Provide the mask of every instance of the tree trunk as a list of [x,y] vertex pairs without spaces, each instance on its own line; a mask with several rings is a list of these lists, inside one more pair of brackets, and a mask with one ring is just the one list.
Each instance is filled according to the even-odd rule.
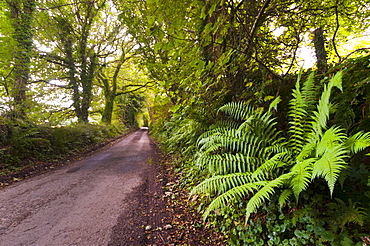
[[321,74],[326,72],[328,68],[327,59],[327,54],[325,48],[325,43],[323,31],[321,27],[319,27],[313,32],[314,36],[313,42],[314,44],[316,57],[317,59],[317,64],[318,72]]
[[78,118],[79,122],[88,123],[89,109],[91,105],[92,95],[93,82],[97,63],[97,58],[92,49],[88,49],[88,40],[92,26],[93,20],[97,14],[96,10],[94,8],[94,4],[90,3],[87,3],[87,7],[83,25],[82,25],[80,41],[79,50],[79,57],[81,64],[81,70],[80,77],[82,89],[81,100],[80,117]]
[[91,105],[92,95],[93,81],[95,76],[95,72],[97,64],[96,58],[97,60],[97,58],[95,54],[94,54],[90,56],[89,60],[89,64],[86,63],[86,68],[84,68],[81,74],[82,93],[81,98],[81,116],[79,119],[79,121],[84,123],[88,123],[89,109]]
[[126,53],[122,49],[122,53],[118,61],[119,61],[115,69],[114,68],[114,72],[110,85],[109,79],[105,76],[103,72],[97,74],[98,79],[102,82],[103,86],[102,88],[104,93],[105,99],[105,104],[103,112],[101,121],[106,124],[111,124],[114,106],[114,101],[117,95],[117,90],[118,76],[122,66],[126,59],[125,60]]
[[113,113],[114,101],[115,96],[113,95],[114,96],[109,96],[105,98],[105,102],[104,109],[102,115],[102,120],[101,118],[102,123],[109,124],[111,124],[112,118]]
[[66,59],[68,71],[69,86],[70,85],[72,89],[72,98],[74,111],[77,118],[79,119],[82,117],[81,114],[81,106],[79,89],[79,85],[76,77],[77,71],[75,65],[75,59],[74,61],[72,46],[73,48],[73,41],[71,36],[67,36],[66,38],[61,38],[61,40],[64,44],[64,51]]
[[26,102],[27,98],[26,94],[27,90],[27,83],[29,79],[30,63],[32,54],[33,34],[33,29],[32,25],[33,21],[33,13],[35,9],[35,0],[8,0],[7,3],[11,12],[12,24],[15,31],[13,37],[16,42],[14,57],[13,86],[11,93],[14,101],[13,116],[22,118],[26,117],[25,109],[28,107]]

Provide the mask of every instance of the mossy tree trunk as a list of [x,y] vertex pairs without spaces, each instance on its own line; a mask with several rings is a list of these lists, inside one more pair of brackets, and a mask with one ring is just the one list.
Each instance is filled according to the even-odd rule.
[[325,48],[325,42],[323,29],[320,27],[316,29],[315,29],[313,33],[314,35],[313,43],[314,43],[316,57],[317,59],[317,68],[319,73],[321,73],[321,74],[326,72],[328,68],[327,59],[327,54]]
[[117,66],[115,67],[111,82],[103,71],[104,70],[100,70],[97,74],[97,79],[101,82],[105,100],[104,108],[102,113],[102,117],[101,122],[107,124],[111,124],[113,112],[114,105],[114,101],[117,95],[117,90],[118,76],[122,66],[126,60],[130,58],[126,58],[126,54],[123,50],[122,53],[117,63]]
[[32,56],[33,34],[33,16],[36,4],[35,0],[6,0],[9,7],[14,31],[13,37],[16,43],[14,55],[14,66],[12,76],[13,80],[13,84],[11,92],[11,95],[13,99],[13,117],[24,118],[26,117],[27,99],[27,85],[29,78],[31,58]]
[[95,53],[93,45],[89,44],[89,40],[94,21],[100,9],[103,5],[98,6],[98,8],[94,8],[94,2],[82,4],[85,9],[77,13],[79,17],[79,26],[76,27],[76,25],[70,15],[65,14],[64,16],[61,14],[53,17],[56,22],[56,27],[58,30],[58,37],[62,47],[62,58],[63,64],[67,69],[68,78],[69,82],[69,86],[72,90],[72,104],[75,115],[80,123],[88,123],[89,109],[91,105],[93,84],[98,63],[98,55]]

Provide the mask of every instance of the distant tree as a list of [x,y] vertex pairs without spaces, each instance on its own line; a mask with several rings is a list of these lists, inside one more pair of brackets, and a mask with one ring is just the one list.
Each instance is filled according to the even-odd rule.
[[41,20],[48,20],[44,23],[39,23],[45,33],[41,34],[44,37],[48,37],[47,41],[52,45],[52,51],[48,53],[44,52],[40,55],[50,62],[51,66],[58,66],[60,71],[64,73],[63,79],[69,81],[66,87],[72,91],[73,110],[79,122],[88,122],[89,113],[89,109],[91,105],[93,84],[99,62],[99,56],[104,54],[98,54],[98,48],[99,42],[104,42],[107,37],[101,37],[99,31],[99,25],[103,22],[102,18],[101,11],[107,7],[105,0],[97,0],[86,2],[62,1],[49,1],[44,4]]

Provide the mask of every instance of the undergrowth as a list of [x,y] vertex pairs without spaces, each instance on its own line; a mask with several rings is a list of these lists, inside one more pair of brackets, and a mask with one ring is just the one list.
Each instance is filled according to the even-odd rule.
[[116,125],[99,125],[81,124],[77,125],[56,127],[40,126],[19,121],[19,122],[0,120],[0,175],[3,176],[16,172],[28,166],[31,166],[39,162],[46,162],[55,160],[75,153],[83,151],[93,146],[118,136],[127,130],[125,127]]
[[[339,90],[335,91],[332,104],[329,100],[330,90],[326,87],[320,91],[311,84],[306,86],[301,97],[299,86],[294,92],[295,101],[291,102],[291,114],[286,115],[291,127],[290,131],[274,128],[279,126],[259,108],[252,110],[252,117],[248,118],[241,116],[233,122],[227,122],[223,125],[216,125],[210,128],[199,120],[176,114],[157,132],[164,148],[176,156],[177,173],[182,177],[178,187],[190,189],[200,182],[202,186],[198,186],[198,192],[193,192],[191,206],[198,207],[198,212],[206,214],[205,223],[228,237],[230,245],[361,245],[370,239],[370,180],[368,160],[363,150],[369,143],[369,133],[358,133],[346,125],[338,124],[338,107]],[[248,208],[248,203],[255,193],[265,187],[269,188],[265,196],[259,200],[254,209]],[[323,164],[324,155],[329,155],[326,159],[332,161],[331,166],[340,168],[333,174],[315,164]],[[266,141],[259,142],[252,137],[246,138],[254,128]],[[334,159],[329,153],[336,146],[342,147]],[[225,119],[240,111],[229,111],[220,118]],[[299,188],[294,181],[299,174],[301,178]],[[263,122],[255,119],[266,119],[266,128]],[[197,151],[197,138],[201,149]],[[279,179],[279,183],[273,183],[274,179]],[[252,188],[243,190],[249,184]],[[209,188],[201,188],[209,183]],[[330,116],[335,113],[335,120]],[[301,106],[311,102],[309,106]],[[222,200],[218,199],[224,193]]]

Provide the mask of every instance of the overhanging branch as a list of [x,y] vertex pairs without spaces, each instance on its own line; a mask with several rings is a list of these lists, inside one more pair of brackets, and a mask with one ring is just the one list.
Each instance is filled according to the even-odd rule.
[[[28,83],[28,84],[41,83],[46,83],[46,84],[61,88],[66,89],[72,89],[72,87],[70,86],[59,85],[51,83],[52,82],[49,82],[53,80],[44,80],[40,79],[40,80],[33,81]],[[54,80],[65,79],[69,79],[66,77],[62,77],[64,78],[52,79]]]
[[359,51],[370,50],[370,48],[360,48],[358,49],[357,49],[351,52],[343,59],[338,63],[336,64],[338,65],[342,63],[350,57],[350,56]]
[[252,47],[250,47],[256,34],[259,24],[262,18],[264,12],[271,2],[271,0],[266,0],[261,8],[258,13],[255,19],[251,29],[250,31],[250,35],[248,36],[248,40],[246,45],[245,54],[248,54],[251,48]]
[[146,87],[150,87],[148,85],[152,83],[154,81],[149,81],[142,85],[129,85],[125,87],[137,87],[137,88],[130,90],[118,92],[117,91],[116,96],[117,96],[130,93],[137,91]]
[[336,36],[340,26],[339,21],[338,4],[338,0],[336,0],[335,10],[336,22],[336,28],[332,38],[332,42],[334,50],[339,60],[339,64],[340,63],[342,59],[341,58],[341,57],[338,52],[335,41]]
[[52,7],[44,8],[38,8],[39,10],[44,11],[54,9],[63,7],[68,6],[80,4],[94,4],[94,1],[90,1],[84,2],[82,1],[80,2],[68,4],[57,5]]

